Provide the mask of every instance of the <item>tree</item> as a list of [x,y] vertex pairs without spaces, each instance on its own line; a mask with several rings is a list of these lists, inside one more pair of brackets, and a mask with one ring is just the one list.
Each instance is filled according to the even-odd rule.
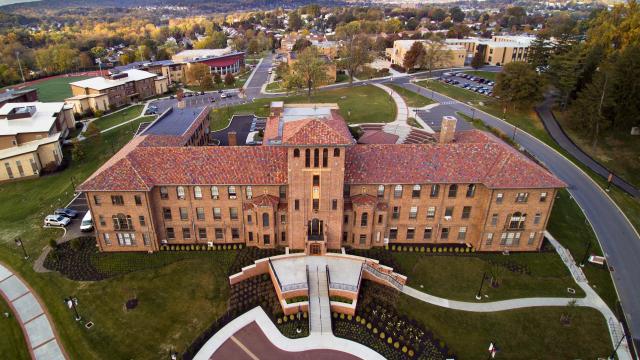
[[209,90],[213,88],[213,84],[212,77],[210,76],[205,76],[202,80],[200,84],[200,90]]
[[388,34],[394,34],[400,32],[402,29],[402,23],[399,19],[395,18],[394,18],[387,20],[384,24],[384,32]]
[[289,15],[288,22],[289,30],[294,31],[298,31],[302,26],[303,25],[302,20],[300,16],[297,12],[298,11],[292,11]]
[[235,82],[235,78],[233,74],[231,73],[226,73],[225,77],[224,78],[224,83],[229,86],[234,84]]
[[[612,86],[611,93],[613,101],[615,105],[611,118],[613,125],[620,128],[630,126],[638,126],[640,123],[640,90],[636,80],[640,78],[640,44],[634,45],[628,46],[619,53],[611,57],[611,72],[609,81]],[[606,66],[601,66],[601,68],[606,68]]]
[[425,48],[421,41],[417,41],[412,44],[411,48],[407,52],[403,60],[403,66],[406,70],[408,72],[413,69],[417,66],[419,66],[423,56],[425,55]]
[[156,54],[155,59],[158,60],[168,60],[172,57],[171,56],[167,50],[166,48],[159,48]]
[[534,102],[540,100],[542,96],[542,87],[540,78],[530,64],[522,62],[513,62],[505,65],[502,72],[498,73],[496,83],[494,87],[494,95],[499,96],[506,106],[510,104],[517,106],[529,105]]
[[298,38],[295,42],[292,48],[292,51],[297,51],[295,52],[301,51],[310,46],[312,46],[312,42],[305,38]]
[[340,58],[339,65],[348,72],[350,86],[353,82],[353,79],[356,74],[363,66],[371,61],[372,57],[370,49],[371,45],[369,38],[365,35],[358,35],[351,38],[345,38],[343,46],[340,48],[339,53]]
[[198,85],[196,86],[201,86],[206,76],[210,76],[210,72],[209,68],[206,64],[200,63],[196,63],[190,65],[187,69],[186,75],[187,75],[187,83],[194,83]]
[[443,41],[439,40],[433,40],[427,41],[424,45],[424,52],[422,56],[418,58],[418,63],[419,67],[428,69],[430,76],[432,70],[438,67],[446,67],[451,64],[452,52],[447,49],[446,45]]
[[286,62],[282,62],[275,68],[276,79],[282,79],[290,72],[290,68],[288,64]]
[[560,100],[563,110],[569,104],[570,98],[574,92],[580,75],[582,71],[582,52],[580,46],[575,46],[571,51],[552,56],[549,61],[547,76],[551,83],[560,93]]
[[77,137],[73,138],[71,142],[72,146],[71,152],[73,160],[77,161],[81,161],[85,156],[84,146],[81,141],[79,141]]
[[609,125],[603,109],[609,109],[613,104],[613,100],[611,94],[611,83],[607,80],[607,75],[602,72],[598,72],[591,83],[585,86],[583,90],[579,92],[575,101],[573,102],[569,111],[569,117],[574,128],[581,129],[591,138],[592,148],[595,151],[601,130],[603,130]]
[[316,88],[327,79],[327,68],[325,62],[320,57],[318,50],[313,46],[307,48],[298,54],[297,61],[292,66],[292,73],[288,77],[293,76],[294,78],[287,81],[296,84],[302,83],[307,89],[307,94],[310,101],[312,90]]
[[546,68],[548,66],[551,49],[546,38],[543,34],[538,34],[535,39],[531,44],[528,51],[527,62],[533,66],[533,68],[539,71]]
[[474,69],[478,69],[484,65],[484,60],[481,52],[476,52],[473,58],[472,57],[471,65]]
[[216,72],[213,77],[213,81],[216,85],[219,88],[222,83],[222,78],[220,74]]
[[458,7],[457,6],[450,9],[450,16],[453,21],[458,23],[463,21],[465,17],[465,13]]

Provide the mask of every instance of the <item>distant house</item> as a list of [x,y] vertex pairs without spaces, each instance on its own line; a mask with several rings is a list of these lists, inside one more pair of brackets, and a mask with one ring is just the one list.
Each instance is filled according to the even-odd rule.
[[82,114],[90,110],[94,111],[104,111],[130,104],[134,102],[152,97],[167,92],[168,88],[168,78],[143,70],[131,69],[120,72],[117,72],[105,77],[96,77],[70,83],[73,96],[64,100],[71,105],[72,103],[75,113]]
[[63,159],[63,154],[60,143],[68,134],[75,124],[75,120],[72,107],[62,102],[51,103],[33,102],[7,103],[0,107],[0,164],[0,181],[4,181],[39,176],[44,168],[54,168],[60,165]]

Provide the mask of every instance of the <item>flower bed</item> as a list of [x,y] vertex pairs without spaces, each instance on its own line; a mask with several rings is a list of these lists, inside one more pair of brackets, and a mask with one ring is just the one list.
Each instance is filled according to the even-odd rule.
[[101,272],[95,267],[91,260],[96,252],[95,242],[95,238],[91,237],[81,237],[58,245],[56,248],[51,250],[43,263],[44,267],[50,270],[59,272],[64,276],[72,280],[83,281],[98,281],[110,276]]
[[264,258],[284,254],[284,249],[279,248],[273,249],[261,249],[253,246],[244,248],[236,257],[233,263],[229,269],[228,275],[232,275],[241,271],[243,267],[248,266],[253,264],[256,260]]
[[309,300],[308,296],[297,296],[295,297],[294,297],[286,299],[286,303],[289,304],[295,303],[308,301]]
[[339,302],[343,303],[352,304],[353,301],[350,299],[345,297],[339,296],[330,296],[330,301]]
[[443,341],[439,340],[434,334],[415,321],[399,314],[395,309],[394,304],[398,294],[396,290],[367,281],[364,281],[361,288],[358,308],[355,316],[336,313],[332,313],[332,322],[335,335],[352,340],[372,348],[388,359],[437,359],[454,358]]

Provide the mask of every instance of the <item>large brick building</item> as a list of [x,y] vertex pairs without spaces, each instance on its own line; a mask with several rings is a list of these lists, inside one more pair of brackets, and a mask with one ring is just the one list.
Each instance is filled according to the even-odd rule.
[[96,226],[99,247],[103,251],[158,251],[163,244],[195,244],[238,243],[261,247],[287,246],[313,254],[346,246],[365,248],[394,244],[455,244],[472,247],[479,251],[534,251],[539,250],[557,189],[565,185],[543,168],[492,135],[475,130],[455,132],[455,118],[445,118],[439,138],[428,144],[356,144],[335,104],[286,105],[275,101],[266,124],[263,146],[188,146],[184,140],[172,142],[154,141],[154,135],[141,133],[80,186],[86,193]]

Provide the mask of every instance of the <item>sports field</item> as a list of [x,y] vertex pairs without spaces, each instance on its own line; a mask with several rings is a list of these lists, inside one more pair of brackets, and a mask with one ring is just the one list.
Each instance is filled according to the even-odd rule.
[[[65,77],[63,76],[35,82],[28,85],[23,88],[28,89],[36,88],[38,92],[39,101],[46,102],[50,102],[63,101],[64,99],[72,96],[71,90],[69,83],[89,78],[89,76],[75,76]],[[20,88],[22,87],[18,86],[16,87]]]

